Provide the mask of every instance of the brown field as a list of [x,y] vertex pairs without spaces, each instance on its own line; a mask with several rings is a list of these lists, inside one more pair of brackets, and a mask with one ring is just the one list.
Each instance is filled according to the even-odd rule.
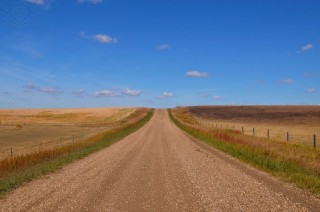
[[44,148],[59,144],[59,145],[82,140],[102,130],[111,129],[115,124],[135,111],[135,108],[83,108],[79,109],[32,109],[10,110],[0,110],[0,157],[6,156],[11,153],[11,147],[15,153],[20,153],[33,150],[36,148]]
[[213,127],[234,129],[241,131],[243,126],[244,130],[244,134],[253,135],[253,127],[255,131],[255,136],[260,137],[267,137],[267,131],[269,128],[270,138],[286,141],[287,139],[287,132],[289,132],[289,142],[303,143],[309,145],[313,145],[313,137],[315,133],[320,141],[320,106],[198,106],[194,107],[189,107],[189,112],[200,120],[203,124],[212,126]]

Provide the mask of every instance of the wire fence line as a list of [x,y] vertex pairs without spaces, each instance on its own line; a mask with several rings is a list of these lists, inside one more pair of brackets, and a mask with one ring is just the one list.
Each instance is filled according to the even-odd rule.
[[246,124],[232,123],[221,122],[217,121],[209,120],[193,116],[197,122],[197,123],[203,126],[211,128],[229,130],[233,130],[241,132],[242,134],[249,135],[257,137],[266,138],[281,141],[301,144],[317,148],[318,142],[317,144],[318,135],[316,132],[307,134],[298,133],[293,130],[279,130],[275,129],[267,128],[260,126],[253,126],[254,124],[250,127]]
[[90,136],[98,133],[102,131],[107,129],[109,130],[115,127],[115,125],[108,125],[110,126],[103,125],[103,127],[99,127],[94,129],[95,130],[88,130],[78,133],[74,133],[70,135],[66,136],[62,136],[55,139],[53,139],[42,142],[35,143],[31,145],[23,146],[16,146],[8,147],[1,149],[0,150],[0,159],[2,159],[10,157],[12,158],[16,155],[21,155],[30,153],[38,151],[46,150],[52,148],[61,147],[65,145],[82,141]]

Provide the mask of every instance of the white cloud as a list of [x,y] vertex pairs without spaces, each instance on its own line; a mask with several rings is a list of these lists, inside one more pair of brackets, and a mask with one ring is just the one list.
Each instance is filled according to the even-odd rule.
[[37,91],[50,94],[56,94],[60,92],[55,88],[48,87],[46,88],[39,88],[39,90]]
[[314,88],[310,88],[306,91],[309,93],[315,93],[317,90]]
[[25,0],[25,1],[33,4],[44,5],[44,0]]
[[290,79],[285,79],[277,81],[282,84],[290,84],[294,83],[294,80]]
[[164,50],[169,49],[172,47],[168,44],[162,44],[158,46],[157,49],[160,50]]
[[169,92],[165,92],[159,96],[157,97],[160,98],[170,98],[174,97],[174,94]]
[[94,94],[95,97],[117,97],[120,95],[114,91],[110,90],[99,90],[101,91],[96,91]]
[[113,38],[105,34],[96,34],[98,35],[95,35],[92,37],[94,41],[95,40],[101,43],[109,43],[113,42]]
[[302,47],[301,48],[297,53],[299,53],[311,50],[311,48],[312,50],[314,46],[312,44],[308,44]]
[[127,96],[133,96],[131,97],[136,96],[140,96],[142,93],[142,91],[138,90],[132,90],[127,88],[123,90],[122,93]]
[[196,71],[190,71],[186,72],[186,75],[190,77],[199,78],[205,78],[209,76],[209,74],[205,72],[201,72],[194,70]]
[[80,89],[72,91],[72,94],[76,96],[80,96],[84,94],[86,91],[83,89]]
[[50,94],[58,94],[62,93],[61,91],[56,88],[50,87],[43,88],[35,85],[32,83],[30,83],[23,86],[24,87],[26,91],[34,91]]
[[222,100],[224,98],[221,96],[213,96],[213,99],[216,100]]
[[93,39],[91,40],[99,42],[103,44],[108,44],[112,43],[117,44],[118,42],[119,41],[115,38],[112,38],[112,37],[106,34],[98,34],[94,35],[90,36],[92,35],[87,35],[85,31],[83,31],[79,33],[80,36],[87,39]]
[[104,1],[102,0],[78,0],[78,3],[87,3],[85,2],[96,4],[101,3]]

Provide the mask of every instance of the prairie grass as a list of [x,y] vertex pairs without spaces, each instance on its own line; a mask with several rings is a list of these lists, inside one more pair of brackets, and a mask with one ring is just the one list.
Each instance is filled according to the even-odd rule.
[[[2,124],[0,127],[0,159],[9,156],[12,148],[14,155],[28,152],[32,152],[40,148],[47,148],[47,143],[50,149],[54,144],[58,146],[66,144],[73,141],[73,137],[79,138],[75,141],[79,141],[89,137],[98,132],[102,132],[115,127],[120,124],[121,120],[127,117],[134,112],[137,108],[79,108],[77,109],[9,109],[0,109],[0,120]],[[65,141],[67,137],[72,138],[68,141],[61,143],[61,139]]]
[[320,137],[320,106],[197,106],[193,107],[188,107],[188,111],[195,117],[199,118],[199,120],[203,120],[203,124],[215,126],[226,129],[236,129],[242,131],[243,126],[244,133],[248,135],[253,135],[253,127],[255,131],[255,136],[264,138],[268,138],[268,130],[269,132],[269,137],[281,141],[287,141],[287,133],[289,133],[289,142],[299,143],[311,146],[313,145],[313,138],[314,134]]
[[12,158],[0,160],[0,197],[9,191],[35,178],[53,171],[62,167],[62,166],[75,160],[86,156],[93,152],[97,151],[108,146],[132,133],[140,128],[150,120],[153,114],[153,110],[140,108],[142,109],[137,109],[129,116],[122,120],[122,122],[115,128],[110,131],[99,133],[83,141],[68,145],[22,155],[18,155]]
[[186,108],[179,108],[168,111],[171,118],[177,126],[191,135],[224,152],[256,167],[257,168],[272,174],[288,182],[294,183],[300,187],[307,189],[314,193],[320,198],[320,151],[303,145],[287,143],[244,135],[239,131],[218,129],[200,126]]

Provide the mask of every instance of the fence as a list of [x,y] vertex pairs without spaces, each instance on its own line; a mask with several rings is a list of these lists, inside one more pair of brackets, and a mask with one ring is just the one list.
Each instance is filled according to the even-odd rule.
[[309,128],[307,131],[302,129],[298,126],[294,127],[290,127],[290,131],[284,126],[273,126],[253,124],[243,123],[245,124],[234,123],[222,122],[209,120],[197,117],[194,117],[199,124],[203,126],[213,128],[220,129],[235,130],[241,132],[242,134],[249,135],[257,137],[265,138],[282,141],[293,143],[298,143],[314,147],[312,148],[317,148],[317,130],[320,130],[315,128],[313,132]]
[[88,137],[104,130],[113,128],[115,126],[102,126],[104,127],[94,128],[94,130],[89,130],[76,134],[73,133],[72,135],[60,137],[56,139],[50,140],[43,142],[39,142],[32,145],[26,146],[16,146],[8,147],[1,149],[0,150],[0,159],[8,157],[13,157],[16,155],[20,155],[30,153],[32,152],[44,150],[69,144],[81,141]]

